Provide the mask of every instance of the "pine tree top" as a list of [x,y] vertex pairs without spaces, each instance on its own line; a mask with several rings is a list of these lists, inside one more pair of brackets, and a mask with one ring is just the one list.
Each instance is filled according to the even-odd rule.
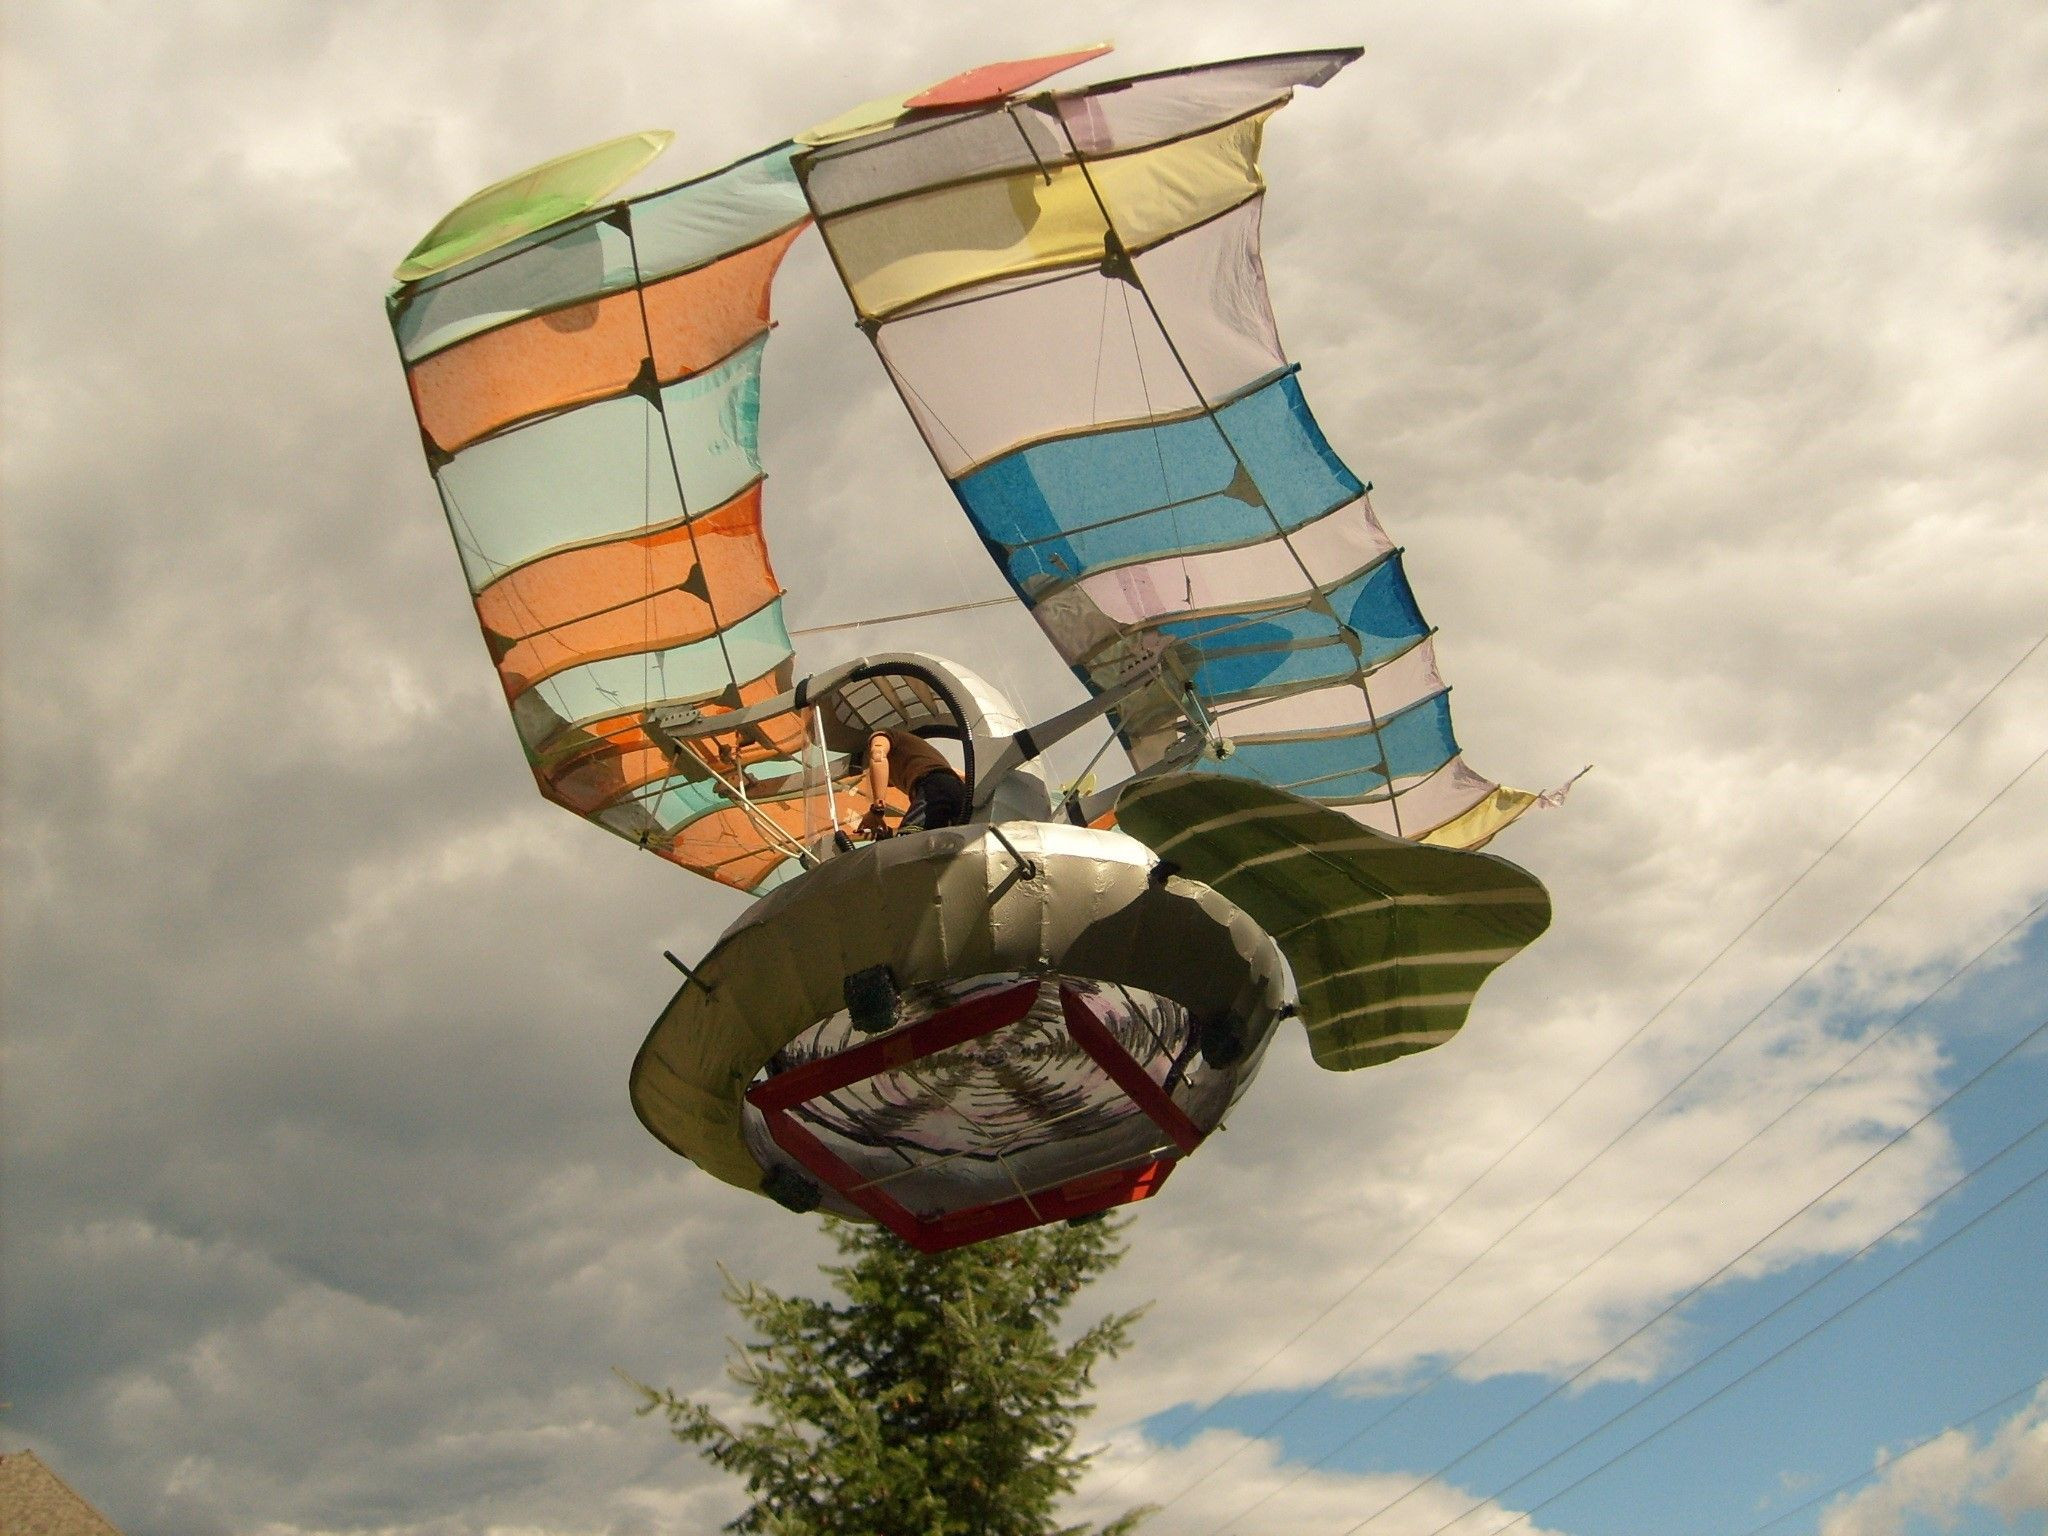
[[[1040,1229],[934,1255],[922,1254],[880,1229],[830,1221],[843,1262],[822,1267],[838,1299],[791,1297],[728,1278],[727,1297],[756,1336],[737,1347],[728,1373],[751,1397],[756,1417],[732,1425],[700,1403],[646,1386],[642,1414],[662,1412],[676,1437],[743,1481],[752,1503],[727,1529],[741,1536],[1084,1536],[1084,1528],[1059,1526],[1054,1507],[1076,1484],[1090,1457],[1074,1448],[1096,1365],[1125,1350],[1142,1309],[1104,1317],[1064,1343],[1056,1330],[1082,1289],[1122,1259],[1121,1225],[1104,1221]],[[1130,1531],[1146,1513],[1135,1509],[1102,1529],[1102,1536]]]

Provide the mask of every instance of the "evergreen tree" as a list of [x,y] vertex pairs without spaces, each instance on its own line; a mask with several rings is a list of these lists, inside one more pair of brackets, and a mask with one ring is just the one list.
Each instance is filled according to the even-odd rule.
[[[1117,1227],[1105,1221],[1041,1229],[937,1255],[923,1256],[880,1229],[832,1222],[844,1263],[822,1267],[844,1301],[788,1297],[728,1278],[727,1297],[757,1337],[736,1347],[729,1374],[750,1393],[758,1419],[731,1425],[700,1403],[644,1386],[643,1414],[662,1412],[676,1437],[744,1481],[752,1503],[727,1529],[742,1536],[1084,1536],[1087,1527],[1057,1525],[1053,1506],[1075,1485],[1089,1458],[1074,1447],[1096,1363],[1122,1353],[1141,1310],[1105,1317],[1065,1344],[1054,1329],[1084,1286],[1122,1258]],[[1130,1532],[1148,1511],[1132,1510],[1101,1530],[1101,1536]]]

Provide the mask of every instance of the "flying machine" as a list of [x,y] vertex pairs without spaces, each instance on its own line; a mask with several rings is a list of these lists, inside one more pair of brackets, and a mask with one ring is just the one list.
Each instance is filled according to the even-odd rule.
[[[1296,90],[1326,84],[1359,50],[1288,52],[1057,90],[1047,80],[1108,47],[983,67],[859,109],[704,175],[621,198],[672,135],[640,132],[554,160],[476,193],[439,222],[398,268],[387,306],[433,477],[520,742],[543,795],[645,850],[755,898],[680,985],[631,1066],[631,1103],[650,1133],[714,1177],[788,1206],[878,1222],[928,1252],[1145,1198],[1216,1128],[1290,1017],[1326,1070],[1367,1068],[1450,1040],[1485,978],[1548,926],[1549,898],[1534,876],[1478,848],[1543,797],[1503,787],[1465,764],[1428,626],[1363,484],[1326,443],[1278,336],[1259,254],[1262,134]],[[887,651],[800,674],[766,540],[759,419],[772,283],[787,250],[815,227],[865,334],[973,530],[1086,698],[1037,721],[982,676],[943,656]],[[876,731],[952,744],[969,804],[964,823],[862,840],[872,793],[860,761]],[[1110,732],[1131,773],[1108,788],[1048,782],[1045,752],[1087,728]],[[805,524],[799,507],[773,514],[781,538]]]

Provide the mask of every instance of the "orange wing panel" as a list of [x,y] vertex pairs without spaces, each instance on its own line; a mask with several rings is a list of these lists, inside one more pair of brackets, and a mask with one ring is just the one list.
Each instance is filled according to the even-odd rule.
[[665,383],[705,369],[733,353],[768,327],[770,286],[782,259],[804,227],[800,225],[699,270],[651,284],[644,291],[658,379]]
[[412,365],[409,380],[421,427],[436,447],[449,454],[514,421],[623,394],[638,376],[652,339],[657,381],[665,384],[708,367],[736,351],[768,327],[770,285],[780,262],[803,226],[799,225],[710,265],[631,290],[525,318],[467,339]]
[[779,593],[762,532],[758,482],[738,497],[690,523],[551,555],[513,570],[484,589],[476,601],[477,612],[509,699],[560,670],[594,660],[664,648],[711,636],[714,631],[712,599],[725,626],[758,610]]

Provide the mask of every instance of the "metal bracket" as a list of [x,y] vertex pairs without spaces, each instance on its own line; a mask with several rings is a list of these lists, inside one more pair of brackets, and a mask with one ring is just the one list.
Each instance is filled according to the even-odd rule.
[[1155,681],[1170,652],[1161,651],[1103,693],[1011,736],[993,762],[980,766],[973,811],[985,810],[1003,776],[1040,756],[1045,749],[1113,709],[1136,692]]

